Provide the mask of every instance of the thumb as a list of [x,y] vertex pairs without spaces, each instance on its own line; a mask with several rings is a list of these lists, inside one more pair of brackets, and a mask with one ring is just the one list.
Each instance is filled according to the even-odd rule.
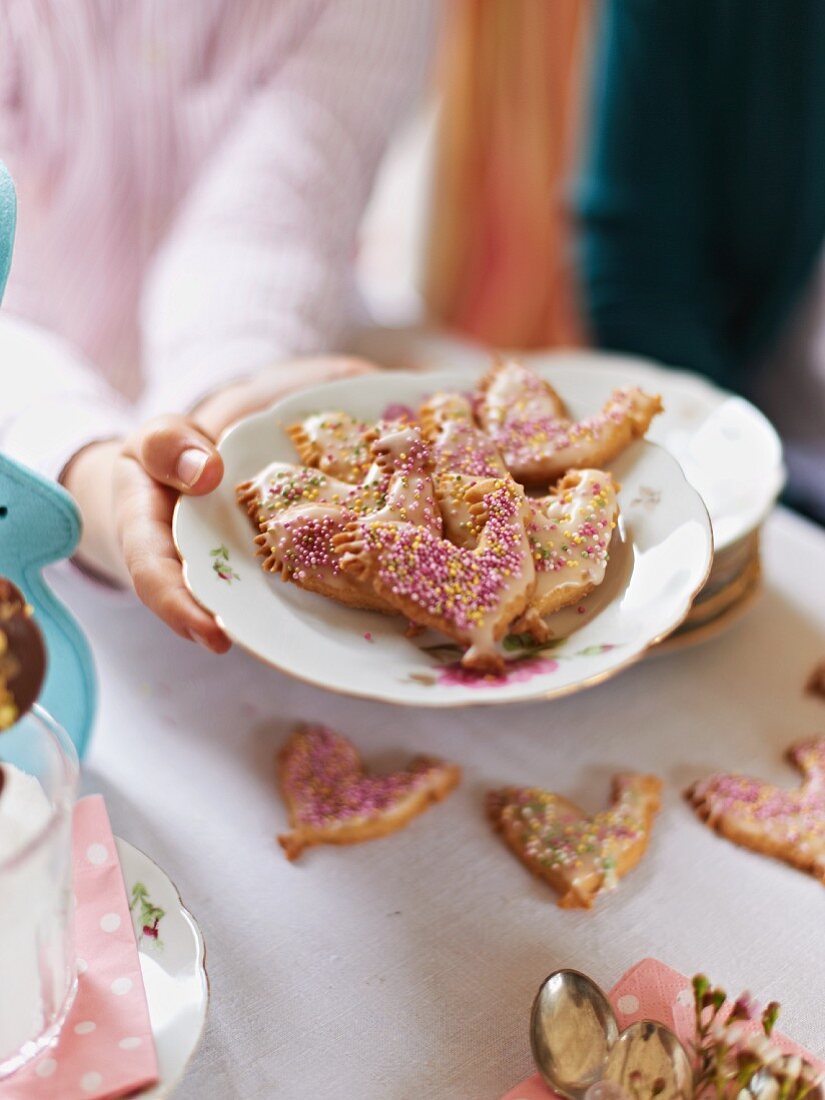
[[160,483],[182,492],[197,495],[209,493],[217,487],[223,475],[223,462],[211,439],[206,434],[183,417],[163,416],[152,420],[141,426],[126,444],[125,453],[139,462],[149,476]]

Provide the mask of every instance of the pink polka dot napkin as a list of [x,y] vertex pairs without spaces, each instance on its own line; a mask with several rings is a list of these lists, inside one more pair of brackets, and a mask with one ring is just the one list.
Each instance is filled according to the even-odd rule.
[[61,1100],[105,1100],[130,1094],[154,1084],[158,1077],[157,1062],[132,922],[113,835],[102,796],[95,795],[78,801],[73,818],[73,860],[76,901],[76,941],[78,973],[78,993],[56,1045],[0,1085],[0,1100],[43,1100],[44,1096]]
[[[693,997],[690,979],[657,960],[645,958],[623,975],[609,995],[621,1029],[641,1019],[652,1019],[672,1028],[686,1045],[691,1039],[693,1024]],[[502,1100],[558,1100],[557,1094],[548,1089],[536,1073],[506,1093]],[[802,1048],[783,1036],[775,1034],[773,1039],[785,1053],[795,1053],[804,1057],[818,1069],[825,1067]]]

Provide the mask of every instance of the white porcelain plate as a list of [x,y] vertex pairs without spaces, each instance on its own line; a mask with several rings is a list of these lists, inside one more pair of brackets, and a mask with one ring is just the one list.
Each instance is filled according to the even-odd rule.
[[158,1060],[160,1079],[157,1085],[140,1093],[141,1100],[168,1098],[181,1079],[197,1047],[204,1027],[208,1003],[208,984],[206,975],[204,942],[195,920],[184,906],[174,885],[160,868],[143,853],[122,839],[115,838],[127,894],[132,907],[132,917]]
[[[409,705],[438,706],[512,702],[563,695],[601,681],[641,657],[649,646],[678,627],[708,573],[713,551],[709,517],[700,496],[687,482],[677,461],[661,448],[645,441],[633,445],[611,467],[620,485],[621,522],[615,535],[606,580],[582,605],[559,612],[549,620],[555,643],[542,649],[522,647],[516,639],[506,640],[507,674],[494,679],[465,674],[456,663],[460,651],[432,631],[408,640],[403,618],[350,609],[264,574],[254,553],[253,530],[245,513],[235,504],[234,487],[273,460],[296,461],[283,427],[315,410],[342,409],[365,419],[376,418],[391,404],[414,406],[437,389],[467,389],[466,371],[421,374],[384,374],[336,382],[297,394],[235,426],[220,444],[226,472],[221,487],[208,497],[182,497],[175,514],[174,532],[187,584],[198,602],[215,614],[228,635],[264,661],[300,679],[342,693]],[[596,409],[573,380],[561,390],[574,416],[581,417]]]

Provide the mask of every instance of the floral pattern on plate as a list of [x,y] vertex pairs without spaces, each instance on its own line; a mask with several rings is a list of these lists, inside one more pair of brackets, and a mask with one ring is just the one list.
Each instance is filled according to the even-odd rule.
[[230,554],[224,544],[210,550],[210,556],[212,559],[212,569],[219,579],[231,584],[233,580],[240,580],[238,573],[234,571],[229,562]]
[[608,643],[589,647],[574,654],[566,654],[559,648],[564,646],[565,638],[536,644],[529,635],[507,635],[502,644],[503,651],[516,654],[508,658],[504,671],[499,674],[485,674],[466,669],[460,664],[461,648],[451,643],[442,643],[421,647],[423,651],[443,664],[437,672],[413,674],[418,683],[460,686],[475,689],[484,689],[516,683],[524,683],[539,675],[549,675],[559,669],[559,661],[577,657],[597,656],[617,647]]

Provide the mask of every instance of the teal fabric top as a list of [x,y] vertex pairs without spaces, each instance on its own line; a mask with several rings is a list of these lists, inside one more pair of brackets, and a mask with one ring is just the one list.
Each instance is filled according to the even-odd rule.
[[577,198],[581,221],[580,264],[585,302],[595,342],[608,348],[651,356],[668,364],[693,368],[730,387],[743,389],[749,369],[767,352],[809,280],[825,239],[825,2],[815,0],[603,0],[593,74],[590,133]]

